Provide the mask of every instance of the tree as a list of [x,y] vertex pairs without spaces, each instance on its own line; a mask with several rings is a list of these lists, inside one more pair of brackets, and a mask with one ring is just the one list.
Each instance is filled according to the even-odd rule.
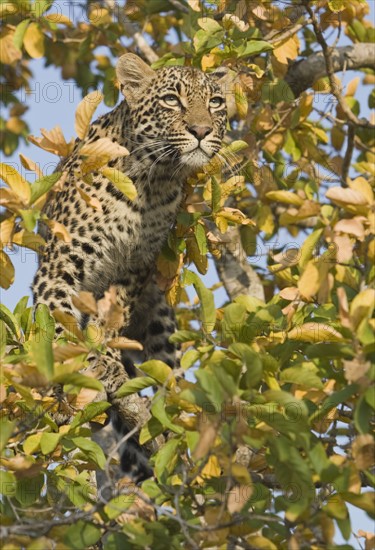
[[[346,540],[357,527],[351,524],[347,504],[373,515],[373,440],[371,436],[374,369],[370,362],[373,351],[374,205],[374,123],[362,117],[355,89],[374,82],[374,29],[366,18],[370,8],[364,0],[302,0],[297,2],[161,0],[82,2],[83,16],[62,12],[60,2],[20,0],[1,4],[2,99],[7,113],[1,121],[1,148],[9,156],[27,140],[27,107],[18,101],[16,91],[31,84],[34,58],[61,68],[61,79],[73,79],[84,94],[101,87],[106,106],[115,105],[119,93],[113,79],[115,59],[128,50],[137,52],[156,67],[186,63],[209,71],[222,64],[230,68],[227,91],[230,126],[220,157],[189,182],[185,204],[158,262],[159,275],[180,324],[173,340],[182,346],[181,369],[175,372],[158,360],[142,365],[143,375],[124,384],[120,395],[138,397],[138,390],[158,386],[149,403],[150,418],[139,431],[142,443],[159,442],[152,460],[156,477],[137,487],[125,479],[109,480],[112,457],[103,443],[105,430],[94,432],[94,426],[103,425],[109,402],[91,403],[101,384],[81,372],[89,349],[105,350],[110,343],[104,332],[99,339],[72,326],[72,319],[59,318],[68,328],[64,339],[54,343],[54,317],[42,306],[34,314],[23,297],[12,314],[4,305],[0,310],[1,357],[4,365],[1,381],[1,483],[4,548],[105,548],[237,548],[333,548],[337,529]],[[21,154],[21,165],[38,173],[32,185],[15,170],[3,163],[1,242],[1,286],[10,287],[16,274],[5,249],[11,244],[38,249],[44,242],[34,231],[48,194],[65,183],[59,174],[44,176],[30,159]],[[68,154],[72,145],[56,128],[30,141],[60,156]],[[57,383],[63,385],[73,419],[70,424],[58,427],[52,415],[58,404],[52,390]],[[216,264],[220,282],[207,289],[199,276],[208,273],[208,253]],[[214,292],[224,284],[228,301],[215,309]],[[52,230],[69,242],[67,231],[53,220],[46,220]],[[86,296],[77,307],[110,309]],[[358,531],[367,549],[373,547],[370,533]],[[344,87],[343,79],[349,69],[358,74]],[[190,302],[186,290],[192,285],[197,297]],[[85,125],[92,114],[80,106]],[[374,107],[374,91],[368,95],[368,107]],[[95,487],[93,472],[99,473],[100,485]],[[168,430],[165,442],[156,437]],[[194,378],[180,376],[192,369]],[[289,237],[301,244],[288,245]]]

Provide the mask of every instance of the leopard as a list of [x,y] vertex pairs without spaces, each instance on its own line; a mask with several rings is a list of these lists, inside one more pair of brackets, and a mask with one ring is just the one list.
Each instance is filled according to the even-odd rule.
[[[74,317],[81,330],[88,326],[91,316],[79,310],[73,302],[82,291],[91,293],[99,301],[110,288],[115,288],[117,304],[124,310],[124,326],[118,327],[117,334],[140,342],[143,348],[139,360],[158,359],[174,368],[177,348],[169,339],[176,327],[173,311],[166,303],[164,291],[157,285],[156,268],[157,258],[165,243],[183,199],[186,181],[216,156],[222,146],[227,123],[227,109],[223,83],[228,70],[224,67],[207,73],[195,67],[176,65],[153,69],[136,54],[128,52],[120,57],[116,66],[117,82],[123,97],[117,106],[91,123],[84,139],[77,138],[71,154],[61,160],[58,171],[65,174],[65,184],[47,201],[45,212],[48,217],[66,228],[72,240],[66,242],[47,226],[40,225],[45,242],[32,287],[34,304],[46,304],[52,312],[56,310]],[[116,156],[108,161],[108,167],[116,169],[132,180],[137,192],[136,197],[131,199],[98,169],[91,171],[91,182],[79,171],[85,157],[80,153],[82,146],[92,144],[104,137],[116,145],[126,148],[129,154]],[[102,360],[111,366],[96,374],[103,384],[110,404],[116,403],[116,392],[123,383],[136,375],[132,353],[108,348]],[[121,469],[138,481],[151,476],[152,472],[146,452],[134,434],[127,442],[121,456]],[[120,425],[122,421],[113,413],[112,422],[117,430],[125,434],[134,429],[134,421],[129,420],[128,425]],[[56,331],[58,337],[65,329],[58,324]],[[94,209],[87,196],[97,204]]]

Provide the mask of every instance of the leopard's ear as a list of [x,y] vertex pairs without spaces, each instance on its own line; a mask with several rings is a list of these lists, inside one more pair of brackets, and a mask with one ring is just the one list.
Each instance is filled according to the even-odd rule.
[[118,61],[116,68],[116,74],[122,92],[130,104],[138,99],[151,80],[156,74],[154,70],[150,67],[138,56],[132,53],[126,53]]

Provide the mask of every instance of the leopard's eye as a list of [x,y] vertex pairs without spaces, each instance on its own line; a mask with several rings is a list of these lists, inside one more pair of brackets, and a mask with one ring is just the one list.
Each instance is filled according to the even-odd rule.
[[173,107],[180,106],[180,102],[179,98],[176,95],[172,94],[167,94],[163,96],[162,99],[166,105]]
[[210,107],[215,108],[221,107],[224,103],[224,99],[221,97],[217,96],[210,98],[209,105]]

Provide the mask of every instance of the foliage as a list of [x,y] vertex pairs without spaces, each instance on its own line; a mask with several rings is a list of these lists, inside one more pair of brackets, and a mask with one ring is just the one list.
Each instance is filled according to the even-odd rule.
[[[374,404],[374,367],[369,364],[373,353],[374,259],[373,131],[363,123],[356,126],[332,99],[330,80],[325,76],[296,98],[287,74],[293,60],[306,59],[321,48],[307,8],[319,15],[318,23],[325,34],[342,31],[352,44],[373,41],[367,2],[337,0],[286,4],[258,2],[139,0],[125,4],[87,2],[86,20],[62,15],[58,2],[2,2],[1,50],[3,99],[8,110],[8,119],[1,119],[1,145],[6,156],[13,153],[27,134],[27,107],[18,102],[16,91],[31,84],[34,58],[61,68],[62,79],[72,78],[84,94],[100,87],[103,93],[89,96],[77,109],[76,132],[81,139],[99,101],[114,106],[119,92],[114,84],[115,59],[129,49],[143,48],[135,33],[138,25],[151,40],[159,57],[154,66],[189,64],[209,71],[223,63],[232,69],[227,91],[230,118],[228,137],[219,157],[187,184],[187,199],[158,261],[160,281],[177,313],[180,329],[172,338],[182,347],[181,371],[175,372],[160,361],[150,361],[141,366],[145,375],[127,382],[120,391],[123,396],[151,386],[158,388],[150,404],[151,419],[139,432],[143,444],[168,429],[171,434],[152,459],[156,478],[137,487],[123,478],[108,494],[96,493],[94,474],[107,468],[111,459],[91,437],[94,424],[104,424],[109,402],[94,401],[102,385],[82,372],[90,349],[105,353],[106,346],[136,346],[136,342],[111,342],[108,333],[81,332],[73,319],[58,316],[66,328],[65,336],[54,342],[54,319],[43,305],[34,313],[23,297],[12,314],[4,305],[0,310],[1,358],[1,510],[5,549],[65,548],[89,548],[102,540],[105,548],[181,548],[225,547],[230,541],[242,548],[333,548],[336,530],[347,540],[353,530],[347,504],[373,515],[372,467],[374,444],[370,433]],[[33,232],[39,219],[67,243],[71,239],[65,228],[41,212],[48,194],[64,186],[64,174],[43,175],[31,160],[21,155],[22,166],[37,172],[37,180],[29,184],[18,171],[3,163],[1,242],[1,285],[6,289],[14,282],[15,271],[5,249],[12,244],[38,250],[44,239]],[[266,300],[243,293],[215,309],[214,288],[206,288],[200,277],[208,272],[207,254],[226,260],[226,230],[239,227],[243,253],[249,256],[265,288]],[[130,179],[105,166],[110,158],[124,153],[103,142],[98,150],[88,150],[85,176],[90,182],[90,171],[98,168],[132,199],[137,193]],[[29,141],[59,156],[66,156],[73,146],[57,127]],[[357,75],[340,95],[355,117],[360,116],[360,103],[354,96],[360,80]],[[99,307],[110,318],[110,304],[82,296],[75,306],[89,312]],[[74,416],[71,423],[58,426],[54,418],[57,411]],[[363,85],[374,82],[374,72],[367,68],[360,73]],[[52,389],[61,383],[66,398],[57,402]],[[193,286],[197,296],[191,304],[185,288]],[[255,267],[263,249],[268,265]],[[92,208],[100,208],[88,194],[85,198]],[[370,549],[370,534],[363,534]]]

